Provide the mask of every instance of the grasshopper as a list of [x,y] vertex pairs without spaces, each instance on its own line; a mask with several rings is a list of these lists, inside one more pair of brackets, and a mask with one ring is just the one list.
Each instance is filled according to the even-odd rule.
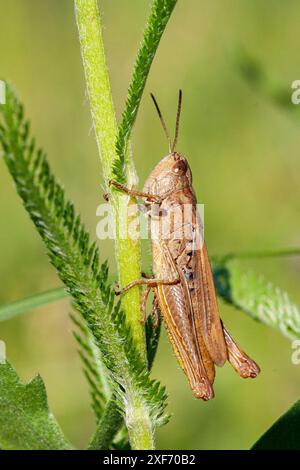
[[[179,96],[174,139],[172,143],[166,125],[155,98],[151,94],[169,144],[169,153],[156,166],[148,178],[141,192],[113,181],[109,183],[131,196],[143,198],[148,209],[157,208],[150,211],[153,264],[154,277],[138,279],[122,289],[118,293],[123,293],[137,285],[147,285],[142,302],[143,317],[146,318],[146,301],[150,291],[154,290],[155,301],[158,305],[179,363],[187,377],[194,395],[197,399],[209,400],[214,397],[213,385],[215,376],[215,366],[223,366],[227,359],[242,378],[255,378],[260,371],[258,365],[240,349],[224,325],[220,317],[211,267],[203,235],[202,223],[196,207],[197,200],[192,185],[192,173],[186,158],[175,150],[178,138],[182,96],[181,90]],[[184,216],[185,207],[189,207],[189,217]]]

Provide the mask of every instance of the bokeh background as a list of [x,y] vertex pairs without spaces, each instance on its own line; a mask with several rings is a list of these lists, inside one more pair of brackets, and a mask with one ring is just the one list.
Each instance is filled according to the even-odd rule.
[[[178,88],[184,89],[184,99],[179,149],[189,158],[199,201],[205,203],[205,229],[209,251],[213,254],[236,250],[259,250],[300,245],[299,221],[300,123],[296,113],[278,106],[246,83],[236,66],[237,51],[243,49],[260,61],[266,71],[289,91],[293,80],[300,79],[300,60],[297,34],[299,29],[300,3],[296,0],[226,0],[185,0],[179,2],[164,36],[152,69],[134,132],[134,154],[141,185],[154,165],[168,149],[149,97],[150,90],[155,93],[170,125],[174,122]],[[94,236],[97,223],[96,208],[102,200],[101,169],[94,138],[86,95],[72,0],[0,0],[0,76],[13,82],[24,102],[38,141],[48,153],[51,164]],[[221,303],[222,316],[239,342],[261,364],[262,374],[254,381],[242,381],[228,365],[217,372],[216,398],[209,403],[198,402],[193,398],[183,374],[179,369],[165,335],[161,341],[153,375],[166,384],[169,394],[169,410],[173,415],[170,423],[158,431],[157,446],[161,449],[248,449],[265,429],[300,396],[300,367],[291,364],[291,344],[277,332],[255,322],[244,314]],[[50,406],[69,439],[81,449],[85,446],[95,426],[68,315],[70,308],[67,301],[62,301],[0,325],[0,338],[6,342],[8,357],[25,381],[39,372],[46,382]],[[0,300],[2,304],[60,285],[55,272],[48,262],[43,245],[22,207],[4,163],[0,160]],[[105,40],[116,108],[119,115],[122,110],[133,63],[149,7],[149,0],[101,0]],[[256,261],[252,267],[289,292],[294,300],[300,303],[299,279],[300,261],[297,257],[272,261]],[[108,257],[115,271],[113,245],[109,242],[100,242],[103,258]]]

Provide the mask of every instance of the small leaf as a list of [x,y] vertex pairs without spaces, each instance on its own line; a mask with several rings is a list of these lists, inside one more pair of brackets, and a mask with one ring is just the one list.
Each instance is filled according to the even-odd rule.
[[256,442],[252,448],[252,450],[271,450],[275,449],[286,450],[300,450],[300,399],[284,414],[279,418],[265,434]]
[[159,310],[159,316],[158,323],[159,324],[155,325],[155,320],[153,314],[148,316],[145,326],[146,337],[147,351],[148,366],[149,370],[151,370],[156,354],[160,337],[161,329],[161,314]]
[[19,378],[16,372],[8,362],[0,365],[0,447],[5,450],[43,450],[47,449],[52,450],[72,449],[71,445],[64,436],[59,426],[48,407],[46,392],[44,383],[40,376],[36,376],[32,381],[27,384],[23,384]]

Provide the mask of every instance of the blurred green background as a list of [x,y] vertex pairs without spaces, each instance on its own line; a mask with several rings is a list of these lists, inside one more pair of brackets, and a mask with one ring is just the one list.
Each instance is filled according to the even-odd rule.
[[[212,254],[236,250],[257,250],[300,245],[299,219],[300,123],[249,87],[241,77],[235,63],[237,47],[242,47],[259,60],[268,72],[280,79],[288,91],[293,80],[300,79],[300,60],[298,43],[295,39],[299,28],[300,4],[298,0],[231,0],[223,1],[186,0],[179,1],[163,39],[151,72],[133,137],[135,159],[141,186],[150,170],[168,150],[159,122],[149,98],[149,91],[155,92],[168,122],[173,126],[178,89],[182,87],[184,94],[182,121],[178,150],[188,156],[199,201],[205,203],[205,225],[208,248]],[[86,95],[72,0],[0,0],[0,76],[13,82],[24,102],[38,141],[47,151],[53,168],[65,186],[67,195],[72,198],[93,235],[97,225],[96,207],[102,201],[101,170],[93,133]],[[164,334],[161,341],[153,375],[166,384],[169,394],[169,410],[173,415],[170,423],[158,431],[157,447],[161,449],[247,449],[275,419],[300,396],[300,366],[291,365],[291,344],[278,333],[252,321],[249,317],[221,303],[222,316],[241,345],[261,366],[262,374],[254,381],[242,381],[228,365],[217,371],[216,398],[207,404],[194,399]],[[79,447],[84,447],[94,427],[87,389],[72,334],[72,326],[68,318],[69,306],[65,301],[40,309],[21,318],[0,324],[0,338],[6,342],[8,357],[25,381],[39,372],[45,380],[51,408],[69,438]],[[5,303],[60,285],[54,270],[48,262],[43,245],[22,207],[4,163],[0,160],[0,303]],[[101,0],[107,54],[117,112],[121,113],[134,59],[149,8],[149,0]],[[254,262],[252,267],[289,292],[294,300],[300,304],[299,278],[300,259],[291,258],[283,260]],[[113,244],[100,242],[103,258],[108,257],[114,270]]]

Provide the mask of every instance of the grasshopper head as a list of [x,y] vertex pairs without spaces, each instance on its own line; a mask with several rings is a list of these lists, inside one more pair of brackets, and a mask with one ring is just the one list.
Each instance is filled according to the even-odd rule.
[[189,165],[185,157],[177,152],[172,152],[161,160],[152,171],[145,184],[143,191],[153,194],[156,194],[162,197],[172,191],[180,190],[181,188],[190,187],[192,183],[192,177]]

